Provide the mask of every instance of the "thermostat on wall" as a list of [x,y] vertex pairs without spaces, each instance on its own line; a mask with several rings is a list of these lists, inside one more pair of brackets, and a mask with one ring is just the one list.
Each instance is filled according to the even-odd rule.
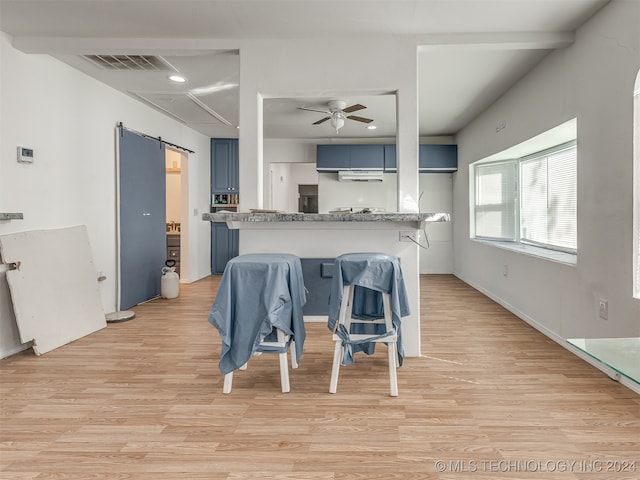
[[34,159],[34,153],[33,149],[18,146],[17,149],[17,161],[20,163],[33,163]]

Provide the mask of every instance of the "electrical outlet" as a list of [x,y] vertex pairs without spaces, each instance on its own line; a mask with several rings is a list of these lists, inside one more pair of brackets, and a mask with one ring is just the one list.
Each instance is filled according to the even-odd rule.
[[608,301],[604,299],[600,299],[599,302],[599,317],[604,320],[608,320]]
[[416,231],[412,230],[408,230],[410,231],[400,231],[399,234],[399,241],[402,242],[417,242],[418,240]]

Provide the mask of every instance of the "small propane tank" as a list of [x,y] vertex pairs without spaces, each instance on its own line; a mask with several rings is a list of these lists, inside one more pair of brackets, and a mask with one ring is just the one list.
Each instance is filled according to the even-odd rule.
[[175,260],[170,259],[165,262],[165,267],[162,268],[161,287],[161,297],[168,299],[172,299],[178,297],[179,293],[179,275],[175,271]]

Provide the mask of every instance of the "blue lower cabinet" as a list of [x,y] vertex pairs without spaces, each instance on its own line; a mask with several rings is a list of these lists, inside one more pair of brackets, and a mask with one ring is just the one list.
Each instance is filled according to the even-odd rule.
[[328,316],[329,310],[329,298],[331,287],[333,271],[334,258],[301,258],[301,263],[305,287],[307,290],[307,300],[302,313],[307,316]]
[[229,229],[225,223],[211,223],[211,274],[222,274],[228,261],[233,258],[239,255],[239,230],[235,229]]
[[449,173],[457,171],[457,145],[453,144],[421,144],[419,147],[419,171],[422,173],[428,172],[437,173]]

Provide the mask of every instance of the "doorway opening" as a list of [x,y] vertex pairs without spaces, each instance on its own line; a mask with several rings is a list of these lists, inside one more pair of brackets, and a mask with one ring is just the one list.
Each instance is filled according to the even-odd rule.
[[318,213],[318,185],[316,184],[312,185],[300,184],[298,186],[298,212],[309,213]]
[[188,243],[186,223],[188,216],[184,210],[188,202],[187,180],[186,171],[188,157],[187,153],[166,147],[165,152],[166,187],[166,234],[167,260],[175,260],[175,270],[178,275],[184,273],[186,265],[182,262],[183,252]]

